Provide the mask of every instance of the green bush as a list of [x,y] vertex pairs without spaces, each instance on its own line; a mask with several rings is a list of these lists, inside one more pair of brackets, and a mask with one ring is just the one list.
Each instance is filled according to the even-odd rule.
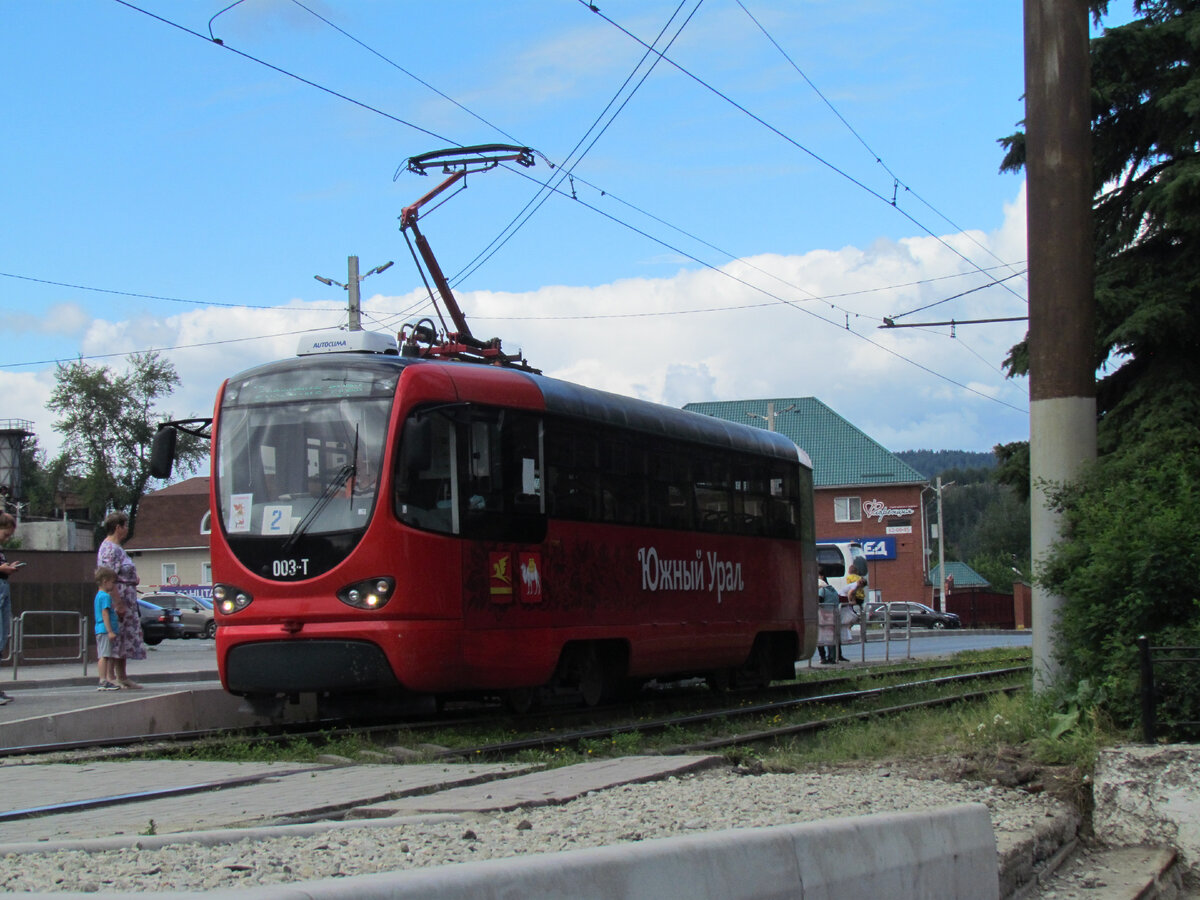
[[1200,455],[1175,449],[1165,454],[1143,448],[1100,459],[1075,485],[1051,493],[1064,518],[1064,538],[1047,557],[1040,583],[1064,598],[1058,629],[1057,654],[1071,683],[1087,680],[1098,689],[1115,721],[1128,726],[1138,717],[1138,664],[1136,639],[1143,634],[1159,645],[1188,634],[1193,645],[1200,636],[1200,607],[1196,586],[1200,560],[1195,538],[1200,529]]

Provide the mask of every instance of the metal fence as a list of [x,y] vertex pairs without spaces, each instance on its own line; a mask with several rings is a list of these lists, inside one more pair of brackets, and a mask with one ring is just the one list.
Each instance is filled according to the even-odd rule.
[[1146,635],[1137,639],[1140,667],[1140,691],[1143,740],[1147,743],[1155,743],[1164,731],[1177,740],[1194,739],[1200,732],[1200,720],[1197,721],[1196,678],[1200,671],[1200,646],[1152,646]]
[[[892,619],[889,608],[882,602],[880,590],[872,590],[870,600],[858,606],[823,604],[818,605],[818,645],[832,647],[837,657],[842,657],[845,648],[858,644],[860,658],[865,660],[865,642],[884,642],[884,661],[890,660],[892,642],[906,642],[904,657],[911,656],[912,627],[910,619],[905,617],[902,624]],[[875,610],[882,610],[883,618],[870,618],[870,613]]]
[[40,662],[82,662],[82,675],[87,676],[88,662],[89,618],[75,611],[49,610],[27,610],[14,619],[11,646],[12,679],[17,680],[21,662],[35,659]]

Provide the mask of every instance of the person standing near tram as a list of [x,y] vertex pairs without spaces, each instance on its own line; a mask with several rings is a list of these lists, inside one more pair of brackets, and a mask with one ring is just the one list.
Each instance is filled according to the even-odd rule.
[[140,689],[141,685],[128,679],[127,660],[145,660],[148,654],[143,640],[136,586],[140,581],[135,565],[122,546],[129,533],[128,514],[118,511],[108,515],[103,522],[106,535],[100,546],[97,556],[98,566],[106,566],[117,573],[116,589],[118,613],[120,626],[112,647],[115,670],[109,674],[122,689]]
[[[25,564],[20,562],[9,562],[0,548],[0,656],[2,656],[12,634],[12,605],[9,578]],[[14,535],[16,528],[16,519],[8,512],[0,512],[0,544],[7,543]],[[0,690],[0,705],[5,705],[11,702],[12,698]]]

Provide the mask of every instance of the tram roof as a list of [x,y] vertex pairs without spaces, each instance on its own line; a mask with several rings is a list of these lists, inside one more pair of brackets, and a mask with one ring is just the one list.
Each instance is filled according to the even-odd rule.
[[530,380],[542,395],[547,412],[578,420],[590,421],[655,436],[788,460],[812,467],[808,454],[785,435],[723,419],[620,395],[517,369],[487,366],[469,362],[424,360],[374,354],[330,354],[298,357],[266,364],[237,377],[297,364],[329,363],[334,359],[344,364],[403,368],[412,365],[442,367],[453,380],[455,371],[487,372],[498,379],[521,378]]
[[745,425],[599,390],[544,376],[527,375],[533,379],[544,397],[547,411],[572,418],[598,422],[651,435],[719,447],[794,461],[799,460],[811,469],[811,463],[804,452],[786,436]]

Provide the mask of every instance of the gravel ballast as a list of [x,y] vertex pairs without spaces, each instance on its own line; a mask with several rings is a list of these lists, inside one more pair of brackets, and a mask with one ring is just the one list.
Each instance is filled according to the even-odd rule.
[[791,824],[829,818],[925,809],[966,802],[984,803],[989,809],[1002,861],[1052,820],[1066,821],[1074,816],[1065,805],[1046,795],[982,782],[929,779],[884,766],[795,774],[751,774],[726,768],[594,792],[562,805],[527,808],[491,814],[442,815],[255,829],[244,837],[230,839],[231,832],[127,838],[63,844],[52,853],[27,846],[0,848],[0,890],[8,892],[88,892],[193,891],[264,886],[649,840],[707,831]]

